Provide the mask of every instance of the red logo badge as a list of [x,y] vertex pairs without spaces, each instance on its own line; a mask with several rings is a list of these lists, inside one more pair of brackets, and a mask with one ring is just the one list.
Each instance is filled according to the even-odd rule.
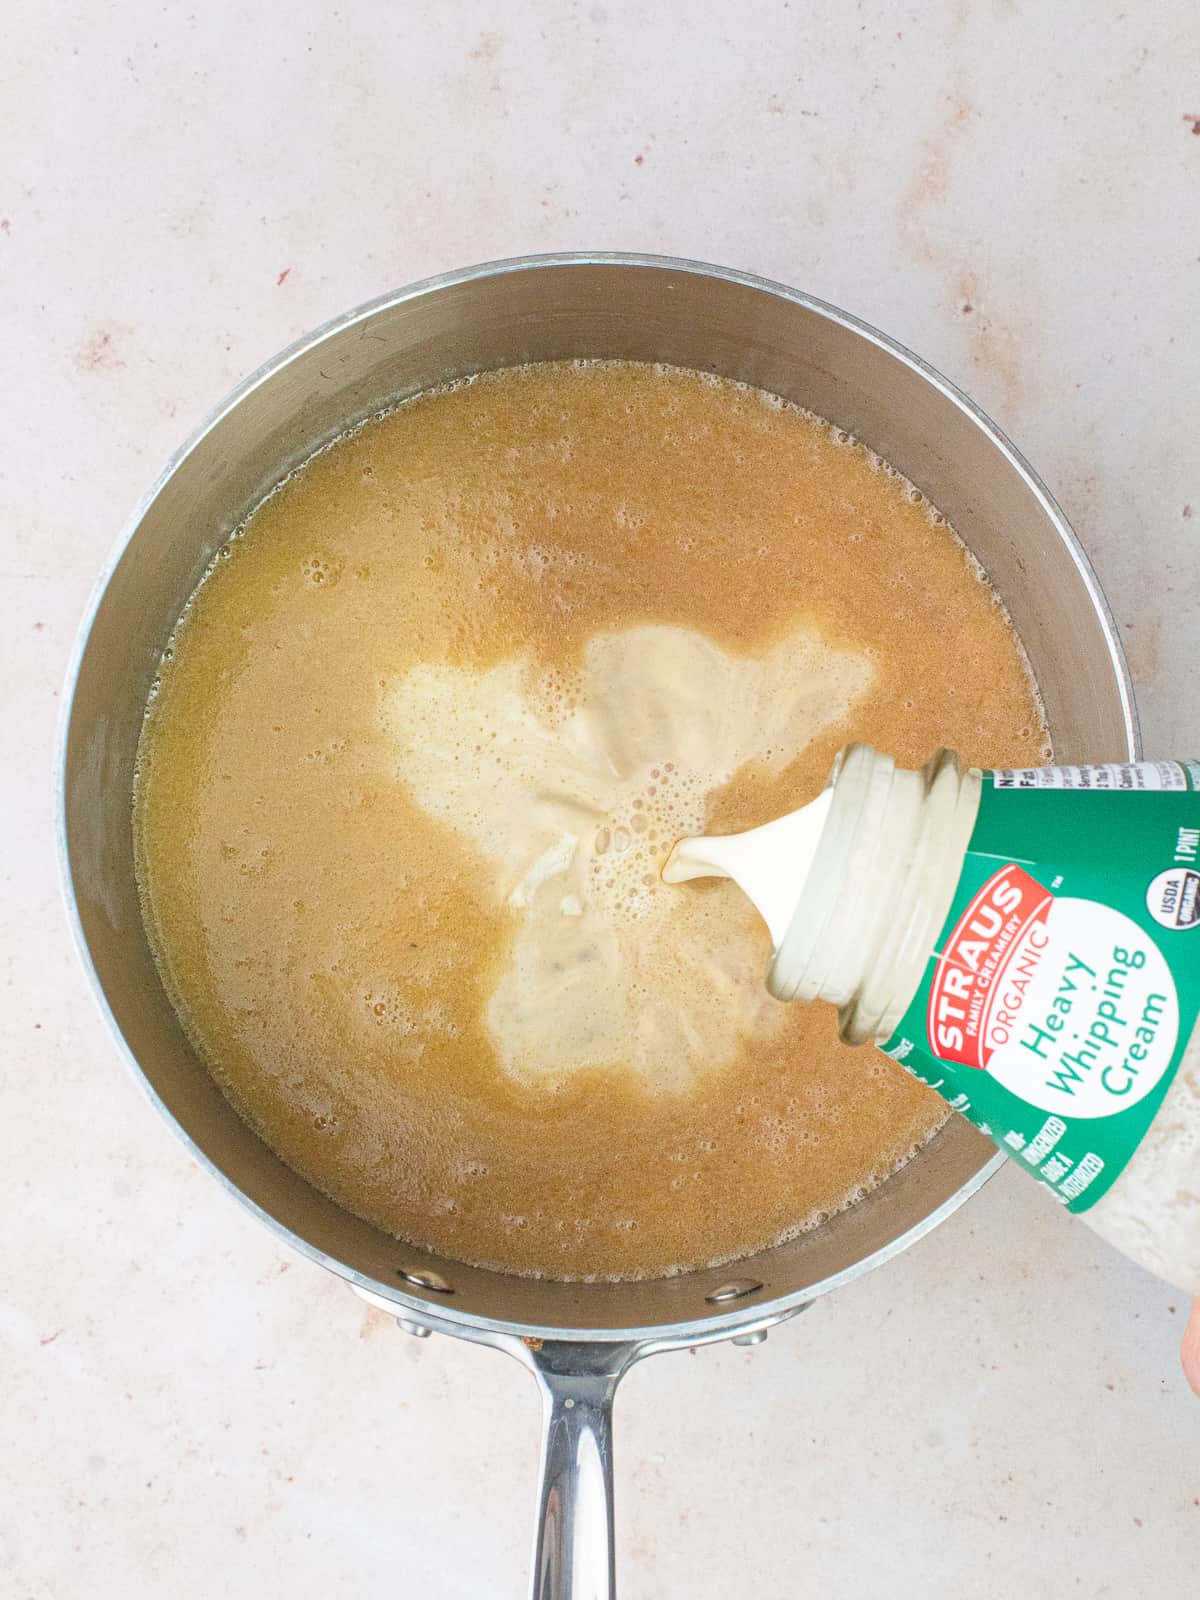
[[1013,862],[992,875],[981,887],[947,937],[939,956],[929,996],[926,1031],[934,1056],[985,1070],[992,1053],[1012,1039],[1026,994],[1048,942],[1047,922],[1054,895]]

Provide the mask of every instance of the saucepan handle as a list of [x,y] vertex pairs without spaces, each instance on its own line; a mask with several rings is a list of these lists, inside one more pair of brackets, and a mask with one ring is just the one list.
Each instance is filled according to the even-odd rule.
[[531,1363],[543,1396],[543,1434],[539,1513],[533,1553],[532,1600],[615,1600],[612,1438],[612,1409],[617,1385],[634,1356],[629,1347],[592,1348],[581,1362],[581,1347],[565,1348],[561,1365],[549,1347],[535,1354]]

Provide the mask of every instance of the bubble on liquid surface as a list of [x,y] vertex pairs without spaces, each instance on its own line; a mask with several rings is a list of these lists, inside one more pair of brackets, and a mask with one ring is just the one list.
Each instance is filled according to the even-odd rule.
[[340,579],[342,572],[342,563],[330,555],[319,551],[308,554],[301,565],[301,573],[308,586],[316,589],[333,587]]

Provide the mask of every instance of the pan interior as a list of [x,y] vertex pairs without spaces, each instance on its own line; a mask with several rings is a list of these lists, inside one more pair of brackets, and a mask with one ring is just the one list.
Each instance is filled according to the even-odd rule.
[[[335,1269],[404,1304],[426,1297],[446,1315],[569,1333],[656,1329],[735,1315],[728,1300],[708,1300],[731,1276],[728,1268],[649,1283],[578,1285],[512,1278],[424,1257],[335,1207],[280,1163],[232,1112],[186,1045],[145,946],[133,879],[128,817],[134,755],[146,694],[173,621],[217,547],[275,480],[344,428],[406,394],[466,373],[530,360],[602,356],[707,368],[784,395],[865,439],[941,507],[994,580],[1029,651],[1060,757],[1122,758],[1132,746],[1119,658],[1086,566],[1039,489],[975,415],[902,355],[824,309],[736,278],[658,263],[551,262],[465,276],[381,304],[331,329],[250,384],[174,465],[139,517],[102,595],[81,660],[66,748],[64,799],[69,868],[84,940],[104,998],[149,1087],[202,1156],[268,1220]],[[971,1188],[992,1157],[987,1143],[957,1121],[869,1199],[821,1228],[736,1266],[737,1278],[762,1284],[742,1301],[746,1313],[817,1294],[907,1241]],[[433,1268],[454,1290],[443,1296],[399,1276]]]

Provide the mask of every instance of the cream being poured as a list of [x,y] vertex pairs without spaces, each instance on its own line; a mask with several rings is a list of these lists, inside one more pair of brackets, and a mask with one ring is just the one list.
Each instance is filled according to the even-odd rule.
[[662,879],[670,885],[705,877],[731,878],[746,894],[766,923],[775,949],[779,948],[790,924],[815,857],[833,795],[829,787],[807,805],[759,827],[735,835],[686,837],[675,844],[663,868]]

